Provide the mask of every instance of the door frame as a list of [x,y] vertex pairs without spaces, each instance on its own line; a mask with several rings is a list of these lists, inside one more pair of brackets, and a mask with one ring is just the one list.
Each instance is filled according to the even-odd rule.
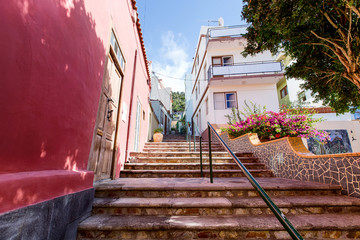
[[[108,37],[108,42],[106,51],[104,68],[103,72],[103,76],[101,84],[99,96],[101,96],[103,90],[103,85],[105,80],[107,68],[107,64],[108,58],[111,58],[114,64],[117,74],[119,74],[122,80],[121,81],[118,102],[118,109],[116,118],[116,122],[114,140],[111,164],[110,174],[109,179],[115,179],[116,173],[116,158],[118,154],[118,144],[117,137],[118,139],[119,122],[119,118],[121,110],[122,95],[124,78],[124,74],[125,66],[122,70],[115,53],[111,45],[111,38],[113,33],[118,44],[119,49],[122,53],[115,28],[112,23],[111,25]],[[93,131],[91,147],[90,148],[87,169],[91,171],[96,171],[89,169],[94,147],[95,141],[94,137],[97,133],[97,124],[99,120],[98,116],[100,112],[101,97],[99,99],[97,113]],[[125,65],[127,61],[125,56],[123,54]],[[101,181],[102,179],[96,181]],[[95,175],[97,174],[94,172]]]

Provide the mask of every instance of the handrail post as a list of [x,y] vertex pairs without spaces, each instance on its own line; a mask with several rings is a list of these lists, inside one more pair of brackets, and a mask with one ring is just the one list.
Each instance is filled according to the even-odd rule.
[[194,144],[194,153],[196,150],[196,138],[195,140],[196,136],[195,131],[194,132],[194,138],[193,136]]
[[189,134],[190,130],[189,132],[189,126],[187,122],[186,125],[186,133],[187,131],[186,137],[186,141],[189,142],[189,153],[191,150],[191,137],[190,139]]
[[191,152],[191,136],[189,139],[189,152]]
[[203,177],[203,168],[202,153],[202,136],[200,136],[200,163],[201,173],[201,177]]
[[[243,164],[231,150],[224,141],[215,130],[212,125],[208,121],[209,143],[209,155],[210,167],[211,165],[211,152],[210,147],[211,142],[210,129],[214,132],[215,136],[218,140],[232,157],[236,162],[241,169],[245,176],[256,190],[269,208],[273,212],[275,216],[289,234],[294,240],[303,240],[303,239],[299,232],[295,229],[291,223],[272,200],[251,174],[246,168]],[[211,166],[210,169],[211,171]],[[211,177],[211,172],[210,175]]]
[[211,130],[209,125],[208,128],[208,142],[209,146],[208,144],[209,152],[209,163],[210,179],[210,183],[213,183],[213,178],[212,163],[212,158],[211,143]]

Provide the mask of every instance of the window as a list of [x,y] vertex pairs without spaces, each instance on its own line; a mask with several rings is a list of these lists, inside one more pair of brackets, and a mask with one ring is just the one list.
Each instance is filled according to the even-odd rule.
[[196,101],[198,98],[198,90],[196,86],[195,91]]
[[110,40],[112,49],[115,56],[121,69],[124,71],[125,63],[125,61],[123,55],[121,51],[118,43],[115,36],[114,32],[112,30],[111,34],[111,38]]
[[197,88],[198,94],[196,95],[200,96],[200,80],[198,80],[197,86],[198,84]]
[[287,86],[283,87],[280,91],[280,95],[281,99],[285,97],[287,94],[288,96],[288,93]]
[[204,75],[204,81],[207,80],[206,66],[206,62],[203,69]]
[[230,108],[237,107],[237,104],[236,93],[232,92],[230,93],[214,93],[214,109],[217,110]]
[[235,93],[225,93],[226,108],[231,108],[235,107],[236,108],[237,106],[236,101],[236,97]]
[[232,57],[223,57],[223,65],[225,66],[232,65],[233,64],[232,59]]
[[212,60],[212,65],[215,66],[221,66],[222,64],[222,58],[220,57],[213,57]]
[[221,56],[217,57],[212,57],[212,65],[215,66],[226,66],[233,65],[233,57],[231,56]]
[[207,116],[209,111],[208,99],[208,97],[205,101],[205,112]]

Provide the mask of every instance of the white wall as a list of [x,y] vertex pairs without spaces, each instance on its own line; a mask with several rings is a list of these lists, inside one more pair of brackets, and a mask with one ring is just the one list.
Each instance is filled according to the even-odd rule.
[[244,107],[244,100],[250,105],[250,101],[257,104],[262,106],[266,106],[268,111],[274,111],[278,112],[279,108],[277,99],[276,84],[272,84],[262,85],[245,85],[221,86],[211,87],[209,93],[210,97],[209,100],[211,103],[211,108],[209,111],[213,112],[210,119],[210,123],[223,124],[227,124],[228,119],[224,116],[231,113],[231,109],[217,110],[214,109],[213,94],[215,92],[237,92],[237,97],[238,107],[241,112]]
[[348,113],[336,115],[336,113],[319,113],[314,115],[314,118],[323,118],[324,121],[351,121],[352,119],[352,114],[350,113]]

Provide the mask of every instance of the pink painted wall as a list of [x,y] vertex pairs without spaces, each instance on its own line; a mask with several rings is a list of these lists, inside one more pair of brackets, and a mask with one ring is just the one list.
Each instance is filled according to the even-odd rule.
[[[142,149],[146,137],[148,119],[147,98],[149,90],[146,84],[147,73],[136,26],[130,15],[133,11],[131,0],[114,1],[82,0],[77,1],[65,0],[10,0],[0,2],[0,58],[1,86],[0,103],[2,140],[0,146],[0,183],[4,183],[2,177],[9,173],[26,172],[36,175],[36,171],[59,170],[71,170],[90,174],[86,171],[98,107],[106,54],[109,50],[111,26],[115,29],[119,39],[119,43],[126,60],[126,66],[121,101],[130,106],[130,93],[135,49],[138,49],[138,60],[136,72],[136,84],[134,93],[132,118],[135,122],[136,106],[136,95],[141,98],[146,119],[141,122],[142,129],[140,149]],[[120,151],[116,170],[118,174],[125,160],[126,133],[128,121],[119,123],[120,138],[117,147]],[[40,196],[34,203],[55,197],[58,193],[51,194],[51,186],[47,189],[35,189]],[[129,151],[133,149],[135,123],[131,123]],[[82,189],[91,188],[92,184],[88,177],[83,177]],[[13,189],[21,188],[21,183],[15,176],[9,184],[20,184]],[[63,183],[56,181],[56,186]],[[76,191],[82,190],[77,186]]]

